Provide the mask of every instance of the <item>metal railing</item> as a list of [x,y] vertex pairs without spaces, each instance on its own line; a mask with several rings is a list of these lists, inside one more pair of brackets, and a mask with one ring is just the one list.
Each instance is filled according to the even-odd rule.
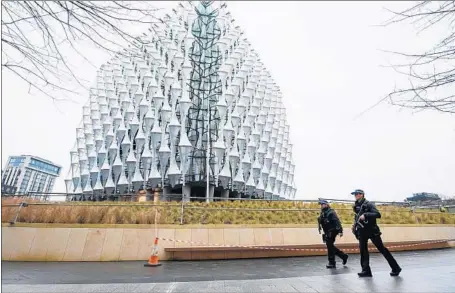
[[[25,195],[3,196],[4,197],[17,197],[38,200],[44,202],[53,202],[50,197],[62,197],[67,202],[75,201],[78,202],[81,200],[74,200],[74,197],[80,197],[84,195],[82,202],[102,202],[106,201],[111,202],[136,202],[138,198],[138,194],[115,194],[101,198],[97,198],[92,195],[84,194],[50,193],[29,192]],[[282,202],[305,203],[315,203],[322,199],[326,200],[332,203],[352,204],[356,201],[350,200],[329,198],[309,199],[290,199],[290,200],[275,198],[266,199],[262,198],[222,197],[213,197],[208,200],[213,202],[228,201],[257,202]],[[455,207],[451,204],[454,200],[443,201],[439,204],[423,205],[417,202],[383,201],[372,201],[378,206],[384,206],[407,207],[415,211],[420,209],[433,210],[440,210],[443,208],[450,213],[455,213]],[[208,201],[206,197],[185,197],[181,194],[170,193],[168,194],[160,194],[160,201],[171,202],[191,201],[204,202]],[[153,195],[147,193],[147,201],[153,200]]]
[[[210,201],[263,201],[286,202],[301,202],[306,203],[317,202],[322,199],[326,200],[333,203],[354,203],[354,200],[350,200],[329,198],[307,199],[293,199],[271,198],[232,197],[211,197]],[[9,195],[9,197],[22,197],[34,199],[38,199],[42,201],[49,201],[51,197],[64,197],[67,201],[71,201],[71,198],[75,197],[84,196],[86,201],[91,201],[90,198],[96,198],[92,195],[82,193],[78,194],[58,193],[27,192],[29,193],[22,195]],[[185,197],[180,193],[172,193],[164,194],[160,193],[160,200],[169,201],[179,201],[188,199],[198,201],[206,201],[208,197],[199,197],[193,196],[189,197]],[[136,193],[128,193],[122,194],[103,195],[103,200],[114,201],[135,201],[138,196]],[[412,203],[401,201],[378,201],[370,200],[378,205],[408,206],[412,206]],[[147,193],[148,197],[153,197],[153,195]]]
[[[333,203],[354,203],[354,199],[336,199],[332,198],[306,199],[293,199],[271,198],[229,197],[213,197],[209,200],[216,201],[265,201],[288,202],[301,202],[306,203],[317,202],[321,199],[323,199]],[[405,207],[413,207],[419,209],[436,209],[442,206],[448,208],[454,206],[454,200],[445,200],[426,202],[389,201],[383,201],[369,200],[377,205],[387,205]],[[86,194],[82,193],[78,194],[56,193],[28,192],[27,194],[19,195],[4,195],[1,197],[21,197],[34,199],[38,199],[42,201],[50,201],[50,197],[63,197],[67,201],[71,201],[72,198],[84,195],[85,199],[84,201],[97,201],[93,195]],[[103,195],[102,201],[135,201],[138,195],[134,193],[127,193],[125,194],[121,194]],[[179,201],[188,199],[198,201],[206,201],[207,197],[188,197],[184,198],[181,193],[177,194],[173,193],[167,194],[160,194],[161,200],[168,201]],[[147,194],[148,198],[154,197],[150,194]]]

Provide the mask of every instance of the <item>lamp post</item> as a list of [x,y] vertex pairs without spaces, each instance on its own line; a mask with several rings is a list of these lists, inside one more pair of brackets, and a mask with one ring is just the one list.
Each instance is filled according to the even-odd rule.
[[128,156],[126,160],[126,162],[128,173],[128,191],[132,190],[131,189],[132,182],[133,176],[135,169],[137,160],[136,159],[134,155],[133,144],[131,141],[130,144]]
[[185,186],[185,177],[188,170],[188,165],[189,155],[193,147],[188,138],[185,127],[187,118],[188,112],[192,104],[188,94],[188,86],[187,81],[189,77],[191,70],[191,66],[186,59],[182,67],[184,91],[183,89],[182,96],[179,102],[180,109],[181,125],[179,146],[182,176],[183,182],[183,186]]
[[150,182],[152,187],[155,188],[158,183],[156,182],[157,178],[159,180],[161,177],[159,170],[157,168],[157,150],[156,152],[157,147],[161,140],[162,134],[161,128],[159,126],[158,119],[155,119],[155,122],[150,134],[151,135],[152,153],[152,160],[151,169],[149,177]]
[[169,130],[171,149],[170,165],[168,173],[169,180],[172,187],[177,183],[181,175],[181,172],[176,163],[176,158],[175,143],[177,139],[178,133],[181,127],[176,115],[176,103],[178,98],[181,93],[181,87],[177,79],[172,85],[171,91],[172,99],[172,114],[171,120],[168,126]]
[[218,186],[218,180],[221,167],[221,163],[223,159],[226,148],[224,142],[223,127],[224,129],[224,118],[226,114],[227,109],[227,105],[224,98],[224,97],[223,93],[219,98],[218,102],[216,105],[220,118],[220,126],[219,135],[218,139],[213,146],[213,149],[215,153],[217,159],[215,176],[216,186]]
[[148,172],[150,165],[150,163],[153,157],[151,151],[150,153],[149,144],[149,136],[147,131],[147,133],[146,142],[143,153],[142,152],[141,158],[143,165],[143,183],[144,189],[146,189],[146,185],[149,174]]

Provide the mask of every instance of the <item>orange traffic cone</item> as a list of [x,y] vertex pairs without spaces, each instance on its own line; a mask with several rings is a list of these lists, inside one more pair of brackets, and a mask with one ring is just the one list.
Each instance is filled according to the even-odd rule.
[[161,263],[159,263],[158,252],[158,238],[155,238],[154,245],[151,255],[148,261],[149,262],[143,265],[146,267],[154,267],[161,266]]

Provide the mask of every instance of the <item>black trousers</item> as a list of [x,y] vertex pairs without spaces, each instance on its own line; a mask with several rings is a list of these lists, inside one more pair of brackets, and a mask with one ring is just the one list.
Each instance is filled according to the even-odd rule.
[[328,260],[329,264],[334,264],[336,263],[335,258],[335,256],[337,256],[343,259],[344,258],[346,254],[335,246],[335,242],[337,234],[338,233],[330,233],[326,234],[326,243],[328,254]]
[[362,234],[362,232],[359,236],[359,246],[361,257],[361,263],[362,271],[371,272],[371,269],[369,263],[369,259],[368,242],[369,238],[378,250],[385,258],[393,271],[398,270],[399,266],[398,264],[388,249],[384,245],[382,241],[381,236],[376,234]]

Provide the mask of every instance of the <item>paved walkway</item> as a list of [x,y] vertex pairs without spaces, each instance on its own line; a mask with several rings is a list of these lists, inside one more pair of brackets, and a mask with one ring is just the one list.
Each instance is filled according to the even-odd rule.
[[95,263],[23,263],[3,262],[2,267],[2,292],[215,292],[219,293],[224,292],[455,292],[455,249],[446,249],[442,250],[395,253],[396,258],[403,268],[402,274],[397,279],[389,276],[390,270],[382,256],[373,253],[371,259],[374,278],[359,279],[356,274],[359,269],[359,260],[357,255],[352,255],[347,266],[332,270],[325,269],[326,258],[322,257],[221,261],[185,262],[169,262],[158,268],[146,268],[139,262]]

